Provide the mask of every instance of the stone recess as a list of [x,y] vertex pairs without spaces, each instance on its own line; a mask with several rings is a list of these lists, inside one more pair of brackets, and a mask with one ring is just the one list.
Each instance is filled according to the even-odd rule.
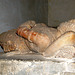
[[58,61],[60,62],[54,61],[56,62],[52,61],[28,61],[14,60],[5,60],[1,59],[0,62],[0,75],[74,75],[75,73],[75,63],[73,62],[68,62],[70,61],[66,62],[67,61],[62,62]]

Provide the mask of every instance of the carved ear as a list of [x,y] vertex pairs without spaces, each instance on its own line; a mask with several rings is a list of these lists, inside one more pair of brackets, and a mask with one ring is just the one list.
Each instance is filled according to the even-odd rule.
[[42,49],[43,51],[49,46],[50,42],[50,41],[49,37],[45,34],[40,33],[36,32],[33,31],[25,28],[18,28],[17,33],[19,35],[23,37],[29,41],[37,45],[39,49],[39,51],[40,53]]

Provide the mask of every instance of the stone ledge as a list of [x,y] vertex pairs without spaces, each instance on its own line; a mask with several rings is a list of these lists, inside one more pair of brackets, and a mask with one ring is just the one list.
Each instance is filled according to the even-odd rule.
[[24,55],[13,55],[8,53],[8,55],[6,54],[1,54],[0,57],[0,74],[3,75],[67,75],[74,74],[75,72],[75,58],[71,59],[63,58],[55,58],[43,57],[43,56],[38,54]]
[[75,73],[71,72],[63,72],[65,73],[60,73],[60,75],[75,75]]
[[5,75],[5,74],[9,75],[13,74],[12,75],[16,74],[17,75],[46,75],[57,74],[59,72],[64,72],[65,70],[64,64],[62,61],[61,63],[49,61],[22,61],[18,60],[20,61],[14,60],[0,60],[0,74]]
[[[0,74],[3,75],[70,75],[71,73],[75,73],[75,63],[69,62],[63,62],[49,61],[38,61],[32,60],[34,61],[27,61],[15,60],[11,59],[13,60],[1,59],[0,62]],[[68,74],[69,71],[70,74]]]

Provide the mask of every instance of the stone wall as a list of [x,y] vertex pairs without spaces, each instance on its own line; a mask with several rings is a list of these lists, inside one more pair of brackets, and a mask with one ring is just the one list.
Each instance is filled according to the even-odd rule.
[[63,22],[73,19],[75,19],[75,0],[48,0],[48,25],[53,27],[57,27],[61,22]]
[[48,0],[29,0],[31,1],[27,0],[22,0],[20,1],[21,5],[21,10],[23,21],[24,22],[28,20],[35,20],[37,22],[42,22],[46,24],[48,24]]
[[4,32],[10,29],[17,28],[17,26],[18,26],[28,20],[35,20],[37,22],[42,22],[47,24],[48,22],[47,23],[48,19],[48,8],[47,10],[48,6],[48,1],[46,0],[0,0],[0,33]]
[[6,31],[10,29],[17,28],[17,26],[24,22],[28,20],[35,20],[37,22],[42,22],[50,26],[55,27],[59,25],[60,23],[68,20],[73,19],[75,18],[74,11],[75,13],[75,1],[73,0],[29,0],[31,1],[27,0],[0,0],[0,33]]

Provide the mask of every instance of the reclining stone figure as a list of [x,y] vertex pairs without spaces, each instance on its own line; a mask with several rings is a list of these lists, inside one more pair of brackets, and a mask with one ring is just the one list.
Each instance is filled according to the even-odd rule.
[[[11,38],[8,42],[7,40],[3,42],[3,40],[1,40],[2,37],[6,38],[7,36],[7,35],[11,35],[15,37],[14,35],[11,34],[13,33],[9,34],[8,32],[4,32],[8,34],[5,35],[5,34],[2,33],[0,36],[0,45],[3,47],[4,51],[5,52],[12,51],[10,50],[15,50],[15,51],[17,50],[21,53],[27,53],[31,51],[33,52],[37,52],[43,55],[43,56],[47,56],[50,57],[56,55],[54,54],[58,54],[60,55],[59,53],[60,49],[61,49],[66,46],[73,46],[73,48],[71,52],[72,56],[74,56],[75,52],[75,47],[74,49],[75,41],[75,20],[70,20],[70,21],[62,23],[57,27],[57,29],[49,27],[42,23],[37,23],[36,25],[35,21],[28,21],[18,27],[18,29],[16,29],[14,34],[19,38],[23,40],[20,40],[24,42],[22,46],[21,45],[22,49],[20,47],[21,43],[20,42],[18,43],[16,39],[18,38],[13,38],[13,40],[15,42],[11,43],[11,47],[10,47],[9,43],[10,45],[10,41],[12,40]],[[11,49],[12,45],[15,44],[14,47],[14,49]],[[7,44],[5,48],[5,43]],[[15,47],[15,45],[18,45],[18,46]],[[9,32],[12,31],[11,29]],[[67,49],[65,50],[64,48],[65,52]],[[15,43],[16,41],[16,44]]]

